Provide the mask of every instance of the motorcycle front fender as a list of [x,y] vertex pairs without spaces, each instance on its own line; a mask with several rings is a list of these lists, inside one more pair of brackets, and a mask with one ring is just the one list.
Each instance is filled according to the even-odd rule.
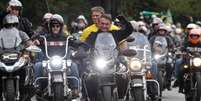
[[141,79],[134,79],[132,80],[130,85],[132,86],[130,87],[143,87],[143,80]]

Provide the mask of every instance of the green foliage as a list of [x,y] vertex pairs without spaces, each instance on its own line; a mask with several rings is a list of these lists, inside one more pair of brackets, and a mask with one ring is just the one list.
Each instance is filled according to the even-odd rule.
[[[40,25],[43,15],[50,10],[49,12],[61,14],[64,18],[65,22],[69,24],[71,21],[75,19],[78,15],[82,14],[88,17],[89,19],[90,12],[90,8],[94,5],[101,5],[107,9],[111,8],[116,5],[116,14],[122,14],[123,14],[131,19],[138,19],[139,17],[139,13],[144,10],[150,11],[161,12],[166,12],[169,8],[172,12],[172,14],[176,20],[180,20],[181,15],[182,16],[186,16],[184,17],[192,16],[196,18],[196,19],[200,19],[201,18],[201,14],[200,10],[201,0],[108,0],[58,0],[20,0],[23,4],[24,5],[23,10],[23,16],[27,17],[32,21],[35,26]],[[1,0],[0,5],[0,11],[5,10],[7,3],[10,0]],[[110,5],[104,4],[110,2],[108,1],[112,2]],[[113,8],[112,14],[115,14],[115,13]],[[115,2],[117,3],[112,3]]]

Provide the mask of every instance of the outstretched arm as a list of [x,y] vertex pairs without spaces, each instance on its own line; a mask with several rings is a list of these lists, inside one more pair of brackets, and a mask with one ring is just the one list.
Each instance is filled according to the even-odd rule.
[[126,38],[127,37],[131,34],[132,34],[133,30],[133,28],[131,24],[132,23],[129,23],[123,16],[119,16],[117,17],[121,23],[125,26],[123,29],[115,31],[113,32],[115,33],[114,36],[117,40],[119,42]]

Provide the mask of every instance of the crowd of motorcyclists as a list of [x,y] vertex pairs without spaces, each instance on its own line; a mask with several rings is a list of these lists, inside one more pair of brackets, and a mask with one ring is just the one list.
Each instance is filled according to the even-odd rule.
[[[22,16],[23,4],[17,0],[9,0],[6,11],[0,14],[0,88],[1,86],[0,94],[1,96],[0,101],[29,101],[35,94],[37,101],[70,101],[73,99],[80,98],[84,101],[118,101],[123,98],[126,101],[161,101],[162,93],[165,89],[170,90],[174,87],[179,87],[179,93],[185,94],[186,101],[200,101],[201,91],[201,78],[200,74],[201,66],[201,49],[200,45],[201,39],[201,28],[200,24],[190,23],[183,30],[180,25],[167,25],[161,18],[154,16],[148,20],[144,18],[138,21],[133,20],[129,22],[124,16],[120,15],[113,20],[110,14],[105,13],[105,9],[99,6],[91,8],[91,18],[94,23],[90,25],[84,15],[79,15],[71,24],[72,29],[69,31],[66,30],[64,20],[61,15],[48,12],[43,16],[41,25],[34,32],[31,22],[26,18]],[[173,86],[171,81],[174,81]]]

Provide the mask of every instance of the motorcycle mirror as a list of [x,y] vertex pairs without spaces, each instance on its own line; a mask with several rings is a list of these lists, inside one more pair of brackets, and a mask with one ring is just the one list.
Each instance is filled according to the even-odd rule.
[[136,39],[134,37],[130,36],[127,38],[126,37],[126,41],[128,42],[132,42]]
[[137,54],[136,50],[130,49],[125,49],[127,50],[123,50],[121,53],[122,55],[130,57],[135,56]]
[[34,45],[32,45],[28,47],[27,46],[26,50],[32,52],[41,52],[42,50],[38,47]]

